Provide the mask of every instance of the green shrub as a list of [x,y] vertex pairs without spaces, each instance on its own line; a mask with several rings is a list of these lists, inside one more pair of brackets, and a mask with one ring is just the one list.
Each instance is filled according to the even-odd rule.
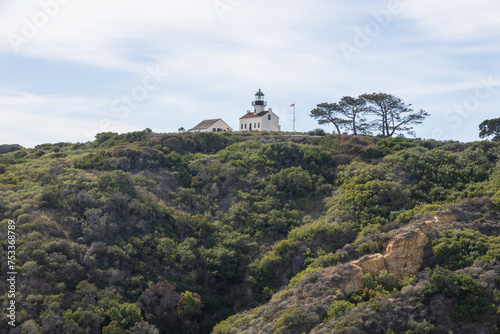
[[413,209],[396,212],[395,211],[395,216],[390,220],[394,220],[399,223],[404,223],[404,224],[408,223],[413,219],[414,219],[420,215],[431,212],[436,211],[442,208],[443,205],[439,204],[423,204],[415,207]]
[[74,167],[80,169],[89,170],[87,169],[110,170],[111,168],[111,163],[109,159],[104,150],[101,150],[96,152],[90,153],[80,158],[74,160]]
[[283,169],[278,173],[271,176],[271,182],[277,186],[278,190],[282,191],[288,196],[296,198],[305,196],[309,194],[313,189],[313,183],[310,174],[301,167],[290,167],[292,168]]
[[296,275],[291,279],[288,286],[291,287],[296,284],[301,283],[304,279],[305,278],[309,278],[314,277],[315,273],[316,273],[322,268],[317,268],[309,267],[307,268]]
[[308,262],[308,267],[313,268],[325,268],[333,266],[335,266],[341,263],[345,260],[345,256],[341,252],[331,253],[326,253],[318,251],[320,252],[317,253],[319,257],[309,258],[305,261],[306,265]]
[[433,253],[441,258],[443,266],[451,270],[455,270],[469,266],[473,264],[475,260],[485,255],[491,246],[490,238],[477,231],[468,229],[463,231],[451,230],[444,231],[441,237],[433,242]]
[[390,154],[414,147],[418,145],[418,142],[414,140],[406,138],[394,137],[389,137],[391,138],[386,138],[377,142],[376,144],[377,148],[381,151],[384,156]]
[[356,306],[352,303],[348,301],[344,300],[338,300],[329,306],[329,307],[327,311],[327,316],[328,318],[337,317],[343,315],[346,311],[351,309],[355,307]]
[[375,298],[391,294],[401,290],[402,287],[410,283],[412,280],[404,281],[400,280],[395,277],[394,274],[380,272],[378,273],[366,273],[361,277],[363,282],[364,287],[362,290],[352,293],[348,298],[349,302],[356,304],[369,301]]
[[362,153],[363,157],[369,159],[375,159],[383,157],[384,154],[383,153],[377,146],[372,144],[364,149]]
[[356,247],[356,252],[360,255],[371,254],[380,252],[382,247],[379,243],[372,240],[366,242],[364,242],[360,244],[360,245]]
[[278,319],[275,326],[275,333],[286,334],[298,334],[303,333],[311,329],[315,325],[308,321],[308,317],[306,313],[302,308],[298,307],[294,307],[285,311]]
[[424,319],[422,322],[412,321],[408,324],[409,329],[404,333],[406,334],[429,334],[434,332],[435,326],[428,321]]
[[414,147],[386,156],[383,160],[393,164],[401,166],[405,171],[411,174],[413,179],[416,184],[412,187],[412,195],[418,200],[430,203],[438,201],[444,201],[457,190],[462,191],[465,184],[487,181],[493,167],[482,149],[478,148],[469,147],[463,151],[456,152],[444,150],[443,148],[438,148],[430,150],[423,147]]
[[17,151],[25,149],[21,146],[19,145],[0,145],[0,155],[8,153]]
[[412,205],[410,190],[406,188],[402,183],[394,179],[394,172],[391,166],[385,164],[381,164],[374,166],[359,161],[355,161],[349,165],[341,167],[338,177],[338,181],[340,185],[335,195],[328,204],[329,208],[328,214],[340,221],[354,221],[360,228],[369,224],[385,224],[389,222],[391,212],[400,210]]
[[478,321],[483,313],[486,305],[485,296],[485,291],[481,284],[469,275],[461,273],[457,274],[447,269],[440,267],[436,267],[429,278],[429,282],[424,288],[423,293],[426,301],[429,301],[432,296],[439,293],[448,298],[455,298],[456,300],[452,307],[450,314],[454,321],[473,322]]
[[323,136],[327,135],[327,134],[324,129],[318,128],[313,130],[312,130],[308,132],[309,135],[314,136]]
[[135,196],[136,192],[135,188],[129,174],[122,171],[115,171],[111,172],[106,172],[101,175],[98,180],[98,185],[101,190],[109,192],[118,191],[131,196]]

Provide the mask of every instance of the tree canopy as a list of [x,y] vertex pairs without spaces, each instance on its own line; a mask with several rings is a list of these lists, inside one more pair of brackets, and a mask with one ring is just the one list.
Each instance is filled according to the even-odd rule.
[[343,121],[342,124],[346,130],[351,131],[354,135],[361,134],[369,134],[370,127],[366,120],[363,116],[365,114],[366,100],[362,98],[355,98],[346,96],[341,98],[340,102],[337,105],[340,112],[347,120]]
[[338,104],[332,103],[325,103],[327,102],[318,104],[316,108],[312,110],[310,116],[318,120],[318,124],[327,124],[329,123],[334,125],[336,129],[338,134],[341,134],[341,128],[346,121],[342,118],[341,111]]
[[478,135],[482,138],[485,138],[493,136],[492,141],[500,141],[500,118],[496,118],[494,119],[486,120],[482,122],[479,126],[480,134]]
[[374,93],[370,94],[363,94],[356,98],[348,96],[343,96],[338,103],[326,103],[318,104],[317,108],[313,109],[310,116],[318,120],[318,124],[334,124],[338,134],[341,134],[341,127],[355,135],[360,134],[368,134],[372,131],[380,131],[379,135],[383,137],[392,137],[397,133],[406,132],[407,134],[414,135],[413,129],[412,125],[417,125],[422,123],[429,114],[423,110],[415,111],[411,108],[411,104],[407,104],[401,99],[393,95],[384,93]]

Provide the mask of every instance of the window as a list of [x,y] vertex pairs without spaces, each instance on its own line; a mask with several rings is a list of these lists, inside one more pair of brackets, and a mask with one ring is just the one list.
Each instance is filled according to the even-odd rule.
[[216,132],[218,130],[215,128],[213,128],[213,132]]
[[260,121],[258,124],[258,128],[260,128]]
[[241,129],[243,129],[243,124],[241,124]]
[[271,115],[268,115],[268,120],[271,120]]
[[245,129],[247,129],[247,124],[245,124]]
[[257,128],[256,123],[254,123],[254,128]]

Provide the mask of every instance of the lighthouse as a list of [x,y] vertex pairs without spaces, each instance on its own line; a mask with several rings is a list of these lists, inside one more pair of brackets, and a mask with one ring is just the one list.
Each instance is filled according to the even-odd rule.
[[264,111],[266,106],[267,106],[267,102],[264,99],[265,94],[261,91],[260,87],[258,91],[255,95],[255,99],[252,103],[252,105],[254,108],[254,113],[256,114],[260,113]]
[[253,112],[249,109],[246,114],[240,117],[240,122],[239,131],[261,131],[278,132],[282,129],[279,123],[279,117],[273,112],[271,108],[266,110],[267,103],[264,99],[264,94],[260,88],[255,95],[255,99],[252,103],[253,108]]

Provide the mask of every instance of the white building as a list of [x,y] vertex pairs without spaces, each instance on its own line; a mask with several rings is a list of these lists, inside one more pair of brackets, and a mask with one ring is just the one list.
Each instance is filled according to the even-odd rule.
[[260,89],[255,95],[255,101],[252,102],[253,112],[249,109],[246,114],[239,119],[239,131],[270,131],[277,132],[281,130],[281,127],[279,123],[279,117],[273,112],[271,108],[265,110],[267,103],[264,99],[264,95]]
[[193,128],[188,130],[188,132],[218,132],[233,131],[233,129],[226,123],[221,119],[219,118],[220,119],[215,119],[205,120],[200,123]]

